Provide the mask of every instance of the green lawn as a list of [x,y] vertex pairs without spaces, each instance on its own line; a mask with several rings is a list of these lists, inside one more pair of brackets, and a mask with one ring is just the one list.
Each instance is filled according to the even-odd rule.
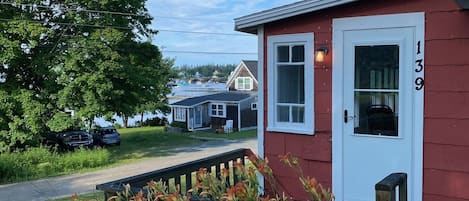
[[231,139],[238,139],[251,138],[255,138],[257,135],[257,130],[255,129],[251,130],[243,131],[231,133],[224,133],[216,134],[212,133],[194,132],[192,135],[200,137],[216,138]]
[[120,146],[110,146],[100,149],[86,150],[64,153],[51,153],[45,148],[36,148],[26,152],[10,153],[0,155],[0,184],[19,182],[69,174],[87,172],[103,169],[155,157],[168,156],[176,153],[176,147],[190,146],[201,142],[201,140],[192,138],[193,135],[201,137],[235,139],[250,138],[256,136],[256,130],[225,134],[193,133],[168,133],[164,132],[162,127],[143,127],[139,128],[117,129],[121,134],[122,142]]

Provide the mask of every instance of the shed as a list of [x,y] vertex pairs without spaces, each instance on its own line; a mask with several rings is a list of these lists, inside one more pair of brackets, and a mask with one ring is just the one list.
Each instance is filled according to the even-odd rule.
[[258,109],[259,155],[268,158],[276,177],[286,193],[301,201],[308,198],[294,174],[278,160],[278,156],[288,153],[298,156],[306,174],[317,178],[320,183],[330,186],[338,201],[370,201],[375,199],[375,184],[389,174],[400,172],[407,174],[408,201],[458,201],[469,200],[469,161],[467,157],[469,153],[469,82],[469,22],[469,0],[304,0],[298,2],[248,15],[235,19],[235,30],[258,35],[259,53],[258,62],[259,100]]

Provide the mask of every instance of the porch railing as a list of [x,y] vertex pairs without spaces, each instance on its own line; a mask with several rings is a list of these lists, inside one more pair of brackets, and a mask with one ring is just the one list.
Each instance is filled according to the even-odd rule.
[[399,191],[398,198],[399,196],[399,201],[407,201],[407,174],[405,173],[392,173],[379,182],[375,185],[376,197],[376,201],[396,201],[396,188],[399,187]]
[[[124,185],[128,184],[131,186],[131,190],[135,193],[139,192],[150,181],[159,181],[161,180],[167,184],[171,183],[173,187],[177,185],[181,185],[181,178],[185,179],[185,189],[181,189],[181,192],[186,191],[192,187],[193,182],[193,174],[202,168],[206,168],[209,172],[215,170],[216,174],[220,176],[221,169],[232,167],[233,162],[239,162],[244,165],[247,160],[247,157],[253,155],[253,152],[249,149],[239,149],[215,155],[201,159],[166,168],[146,173],[96,185],[96,189],[104,191],[105,199],[106,200],[110,197],[115,195],[119,192],[123,192],[125,189]],[[235,184],[239,181],[236,181],[237,177],[233,177],[231,185]],[[227,181],[230,182],[229,176]]]

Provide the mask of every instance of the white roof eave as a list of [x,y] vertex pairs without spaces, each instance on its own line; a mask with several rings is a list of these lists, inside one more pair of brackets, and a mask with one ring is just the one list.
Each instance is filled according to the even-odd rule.
[[263,11],[240,17],[235,19],[235,30],[248,33],[257,33],[257,27],[260,25],[271,22],[276,21],[295,16],[320,10],[344,4],[354,2],[359,0],[305,0],[290,4],[267,10]]

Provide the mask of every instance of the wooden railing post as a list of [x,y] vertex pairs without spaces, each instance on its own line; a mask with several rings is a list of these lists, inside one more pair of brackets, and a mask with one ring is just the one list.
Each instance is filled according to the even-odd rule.
[[376,197],[376,201],[396,201],[396,187],[399,186],[399,201],[407,201],[407,174],[405,173],[392,173],[382,180],[375,185]]

